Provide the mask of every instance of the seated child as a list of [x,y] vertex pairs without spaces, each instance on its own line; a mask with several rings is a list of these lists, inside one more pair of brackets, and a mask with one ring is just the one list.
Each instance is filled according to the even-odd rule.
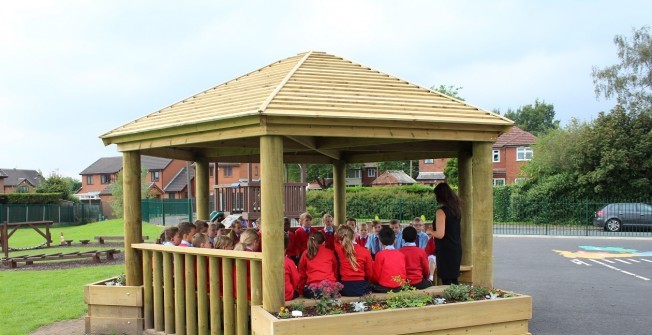
[[217,236],[217,237],[214,244],[214,249],[230,250],[234,250],[233,249],[235,245],[234,241],[228,236],[226,235],[220,235],[222,236]]
[[358,229],[358,233],[356,234],[355,241],[357,244],[363,247],[366,247],[366,244],[369,236],[368,233],[368,227],[367,223],[362,222],[359,226]]
[[322,219],[322,223],[324,226],[322,230],[321,231],[324,235],[326,239],[325,246],[330,249],[334,251],[335,239],[335,230],[333,224],[333,219],[331,215],[327,213],[323,215]]
[[178,227],[167,227],[161,235],[161,240],[163,245],[166,246],[176,246],[180,244],[181,240]]
[[410,226],[403,229],[403,238],[405,242],[403,247],[399,250],[405,257],[406,271],[407,279],[410,285],[418,289],[424,289],[432,285],[428,279],[429,273],[429,268],[427,256],[424,250],[416,246],[417,231],[414,227]]
[[301,227],[297,228],[294,233],[294,255],[299,259],[306,250],[310,234],[317,232],[316,228],[312,227],[312,216],[307,212],[305,212],[300,215],[300,223]]
[[430,236],[426,246],[425,251],[428,256],[429,266],[429,274],[430,272],[429,280],[434,282],[434,273],[436,269],[436,247],[434,237],[432,234],[433,230],[432,225],[427,226],[428,235]]
[[195,222],[195,226],[197,230],[198,233],[207,233],[208,229],[208,224],[206,221],[202,220],[196,220]]
[[227,235],[226,229],[224,224],[222,223],[218,223],[216,227],[217,231],[217,232],[216,236],[220,236]]
[[205,248],[210,249],[211,247],[208,237],[208,235],[204,233],[198,233],[193,236],[192,241],[192,246],[196,248]]
[[333,251],[325,247],[325,236],[320,232],[314,232],[309,235],[307,245],[307,249],[301,256],[299,263],[298,271],[300,277],[298,285],[298,290],[307,298],[315,298],[314,293],[306,287],[312,284],[318,284],[325,280],[336,282],[337,280],[336,276],[338,264],[335,254]]
[[217,224],[215,223],[210,223],[208,227],[208,229],[207,233],[211,247],[213,246],[215,241],[215,237],[217,236]]
[[362,296],[371,292],[371,288],[369,282],[373,274],[373,262],[370,252],[364,247],[354,242],[354,234],[352,229],[346,225],[341,225],[338,229],[337,236],[338,234],[339,243],[335,245],[335,251],[339,261],[340,282],[343,284],[342,293],[343,296]]
[[346,225],[347,225],[352,228],[355,234],[357,231],[357,224],[355,218],[351,217],[348,217],[346,220]]
[[228,235],[236,244],[240,241],[240,237],[243,231],[243,224],[240,220],[236,220],[232,223],[231,228],[231,230]]
[[406,279],[405,257],[400,251],[395,249],[394,245],[396,238],[392,229],[388,227],[384,227],[380,229],[378,236],[383,249],[376,254],[376,258],[374,262],[374,270],[372,280],[374,284],[372,287],[373,292],[382,293],[386,293],[390,291],[398,291]]
[[426,246],[428,242],[429,236],[423,231],[424,229],[424,224],[421,218],[419,217],[415,217],[412,221],[411,226],[415,228],[417,231],[417,237],[415,242],[417,247],[422,248],[420,249],[425,249]]
[[196,228],[194,224],[190,222],[182,222],[178,224],[179,230],[179,234],[181,237],[181,241],[179,245],[177,246],[184,247],[192,247],[192,238],[195,234],[196,230]]
[[390,228],[394,231],[394,234],[396,239],[394,243],[394,247],[397,251],[398,250],[403,247],[403,241],[401,231],[401,226],[398,220],[394,219],[392,219],[389,224]]
[[[299,274],[295,263],[287,255],[284,257],[285,289],[285,301],[293,300],[299,296],[297,289],[299,281]],[[286,234],[284,237],[284,245],[286,251],[289,246],[289,238]]]
[[[259,241],[259,237],[256,230],[252,228],[244,230],[240,236],[240,240],[235,246],[232,250],[238,251],[255,252],[255,250],[258,246]],[[251,301],[251,284],[250,261],[246,260],[247,278],[247,288],[246,286],[247,294],[247,299]],[[236,267],[236,263],[233,266],[233,286],[234,284],[233,294],[234,298],[237,298],[237,284]]]
[[382,227],[381,223],[377,220],[372,220],[372,234],[368,238],[365,246],[370,252],[373,259],[377,253],[382,250],[382,246],[378,237],[378,234]]

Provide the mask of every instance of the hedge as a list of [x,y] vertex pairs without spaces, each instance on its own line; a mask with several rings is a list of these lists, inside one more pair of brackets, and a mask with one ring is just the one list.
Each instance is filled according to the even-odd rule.
[[2,195],[7,197],[7,203],[10,204],[56,204],[60,203],[61,199],[61,193],[9,193]]

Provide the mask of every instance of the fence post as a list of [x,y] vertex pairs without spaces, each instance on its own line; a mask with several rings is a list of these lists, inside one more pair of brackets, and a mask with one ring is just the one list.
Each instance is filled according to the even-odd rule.
[[166,226],[165,219],[165,202],[163,198],[161,198],[161,206],[160,206],[162,217],[162,225],[165,226]]
[[588,236],[589,232],[589,204],[588,199],[585,199],[585,227],[586,225],[585,232],[585,236]]
[[81,223],[84,224],[85,222],[85,216],[84,203],[81,203],[81,209],[80,207],[81,213]]
[[549,204],[550,206],[548,199],[546,199],[548,198],[544,199],[544,205],[546,214],[545,217],[545,235],[548,236],[549,234]]

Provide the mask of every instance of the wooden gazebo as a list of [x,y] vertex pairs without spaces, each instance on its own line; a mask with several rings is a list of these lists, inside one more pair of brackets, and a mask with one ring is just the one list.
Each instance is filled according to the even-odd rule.
[[[199,307],[201,319],[201,306],[214,303],[200,300],[202,279],[218,287],[213,278],[197,278],[198,301],[171,294],[172,269],[167,268],[174,256],[175,281],[185,273],[176,267],[186,256],[186,284],[193,275],[187,268],[197,262],[198,271],[215,265],[212,258],[207,265],[204,257],[188,257],[209,254],[223,259],[226,269],[231,263],[228,256],[235,260],[238,270],[245,266],[243,259],[252,260],[252,276],[263,270],[262,293],[252,284],[252,304],[261,303],[266,311],[276,311],[284,304],[283,239],[283,163],[333,163],[335,223],[343,223],[346,215],[345,198],[345,168],[347,163],[454,157],[459,159],[459,193],[463,201],[463,264],[471,267],[473,284],[493,287],[492,231],[493,213],[491,146],[498,136],[512,126],[512,121],[464,102],[327,53],[312,51],[287,58],[195,95],[101,135],[104,145],[115,144],[124,157],[124,208],[126,273],[128,285],[145,285],[145,295],[151,295],[153,308],[145,305],[146,323],[153,323],[154,327],[176,327],[179,334],[180,324],[187,324],[167,296],[173,295],[176,303],[185,304],[187,314]],[[141,243],[140,155],[146,155],[194,161],[196,165],[197,217],[206,220],[209,214],[208,162],[261,162],[261,211],[264,246],[262,256],[243,255],[236,252],[159,249]],[[237,319],[246,317],[246,307],[238,304]],[[152,278],[166,283],[165,288],[150,285]],[[233,316],[224,311],[225,324]],[[228,273],[221,277],[226,285]]]

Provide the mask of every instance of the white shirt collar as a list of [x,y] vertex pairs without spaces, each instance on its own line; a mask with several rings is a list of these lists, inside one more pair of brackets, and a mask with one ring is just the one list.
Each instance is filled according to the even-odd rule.
[[392,245],[387,245],[389,246],[385,246],[384,250],[395,250],[395,247]]
[[416,246],[416,243],[414,242],[406,242],[405,241],[404,246]]

